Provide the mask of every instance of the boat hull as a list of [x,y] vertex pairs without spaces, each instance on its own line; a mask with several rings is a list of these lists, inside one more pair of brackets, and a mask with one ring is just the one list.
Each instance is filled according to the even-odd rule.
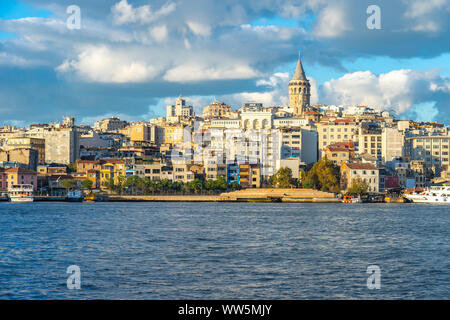
[[450,204],[450,199],[440,197],[430,196],[407,195],[406,196],[405,194],[405,198],[413,202],[414,203],[441,203],[446,204],[444,203]]
[[17,197],[12,196],[9,200],[14,203],[29,203],[34,201],[34,198],[30,196],[21,197]]

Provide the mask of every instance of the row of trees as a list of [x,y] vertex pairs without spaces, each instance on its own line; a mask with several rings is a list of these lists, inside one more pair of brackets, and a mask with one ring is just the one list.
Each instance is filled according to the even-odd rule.
[[[219,176],[217,180],[207,180],[205,181],[198,179],[185,183],[178,181],[174,182],[168,179],[158,180],[152,180],[149,178],[142,178],[138,176],[127,176],[129,177],[120,176],[116,182],[112,179],[104,182],[102,186],[111,191],[121,194],[125,193],[138,194],[179,193],[198,194],[203,192],[212,193],[217,193],[227,191],[237,190],[241,188],[238,183],[228,184],[224,178]],[[69,179],[61,181],[61,186],[66,189],[69,190],[76,188],[76,181],[74,180]],[[92,189],[93,185],[92,181],[86,179],[81,182],[81,187],[84,189]]]
[[131,176],[125,177],[121,176],[115,184],[113,180],[106,181],[105,187],[110,190],[121,194],[124,193],[140,194],[171,193],[179,193],[198,194],[203,192],[214,193],[218,193],[230,190],[236,190],[241,188],[238,183],[228,184],[224,178],[219,176],[217,180],[205,180],[195,179],[186,183],[179,181],[172,181],[168,179],[158,180],[152,180],[149,178],[142,178],[138,176]]
[[[71,179],[66,179],[62,181],[61,181],[60,185],[64,188],[68,190],[74,189],[76,185],[76,181]],[[86,179],[82,181],[81,184],[82,189],[92,189],[93,185],[93,183],[91,180],[87,179]]]
[[271,186],[277,188],[292,188],[299,187],[324,191],[329,192],[339,192],[340,190],[339,186],[340,170],[333,162],[326,159],[327,158],[322,158],[312,166],[302,181],[298,179],[293,178],[291,169],[286,167],[280,169],[271,177]]
[[[159,180],[152,180],[148,178],[142,178],[138,176],[121,176],[116,183],[114,180],[105,181],[103,186],[112,191],[118,193],[148,194],[163,193],[183,193],[198,194],[203,192],[214,193],[241,189],[240,185],[236,183],[228,184],[224,178],[219,176],[217,180],[205,180],[195,179],[187,183],[177,181],[175,182],[167,179]],[[291,169],[286,167],[279,169],[271,178],[268,185],[274,188],[296,188],[300,187],[310,189],[339,193],[340,191],[340,169],[332,161],[322,158],[312,166],[312,167],[306,174],[302,181],[293,177]],[[367,183],[360,178],[355,178],[352,182],[347,194],[358,195],[362,195],[367,194],[368,187]],[[76,180],[63,180],[60,185],[68,190],[75,188]],[[81,182],[82,189],[92,189],[93,183],[87,179]]]
[[[319,190],[329,192],[340,193],[340,168],[330,161],[325,158],[322,158],[312,166],[312,167],[306,174],[302,181],[298,179],[293,178],[291,169],[286,167],[280,169],[272,176],[270,185],[275,188],[291,188],[302,187],[302,188]],[[347,190],[347,194],[354,195],[366,195],[368,190],[368,184],[359,177],[352,180],[350,188]]]

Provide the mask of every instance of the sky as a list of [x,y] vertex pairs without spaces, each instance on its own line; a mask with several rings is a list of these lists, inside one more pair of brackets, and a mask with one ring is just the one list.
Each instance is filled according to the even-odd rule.
[[[311,104],[363,105],[390,111],[399,118],[450,123],[450,0],[404,0],[392,1],[338,0],[334,1],[314,0],[99,0],[1,0],[0,5],[0,124],[22,126],[59,120],[66,115],[76,116],[77,123],[88,124],[108,116],[118,116],[128,121],[145,120],[164,115],[166,106],[182,95],[198,114],[214,99],[228,103],[236,110],[246,102],[262,102],[265,106],[284,105],[288,100],[288,83],[294,72],[300,49],[304,69],[312,85]],[[373,12],[367,9],[372,4],[380,8],[380,29],[368,29],[367,20],[372,21]],[[71,4],[80,8],[80,19],[73,19],[73,11],[67,10]],[[73,28],[73,23],[78,21],[80,28]]]

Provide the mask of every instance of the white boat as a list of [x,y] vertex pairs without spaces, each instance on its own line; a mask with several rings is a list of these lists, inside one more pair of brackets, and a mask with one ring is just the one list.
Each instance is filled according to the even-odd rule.
[[11,202],[32,202],[34,201],[33,190],[33,185],[21,184],[17,184],[19,185],[11,185],[8,189],[8,196]]
[[404,194],[404,197],[411,201],[415,203],[450,203],[450,186],[434,186],[424,190],[423,192],[414,194]]
[[68,191],[67,196],[67,200],[73,202],[79,202],[83,201],[84,197],[84,195],[82,191],[80,190],[74,190],[72,191]]

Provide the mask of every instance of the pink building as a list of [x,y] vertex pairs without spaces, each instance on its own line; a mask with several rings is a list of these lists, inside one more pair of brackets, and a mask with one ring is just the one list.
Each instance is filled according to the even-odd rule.
[[31,170],[20,168],[11,168],[5,170],[6,178],[6,190],[10,185],[25,184],[33,185],[33,190],[36,191],[37,189],[37,172]]

